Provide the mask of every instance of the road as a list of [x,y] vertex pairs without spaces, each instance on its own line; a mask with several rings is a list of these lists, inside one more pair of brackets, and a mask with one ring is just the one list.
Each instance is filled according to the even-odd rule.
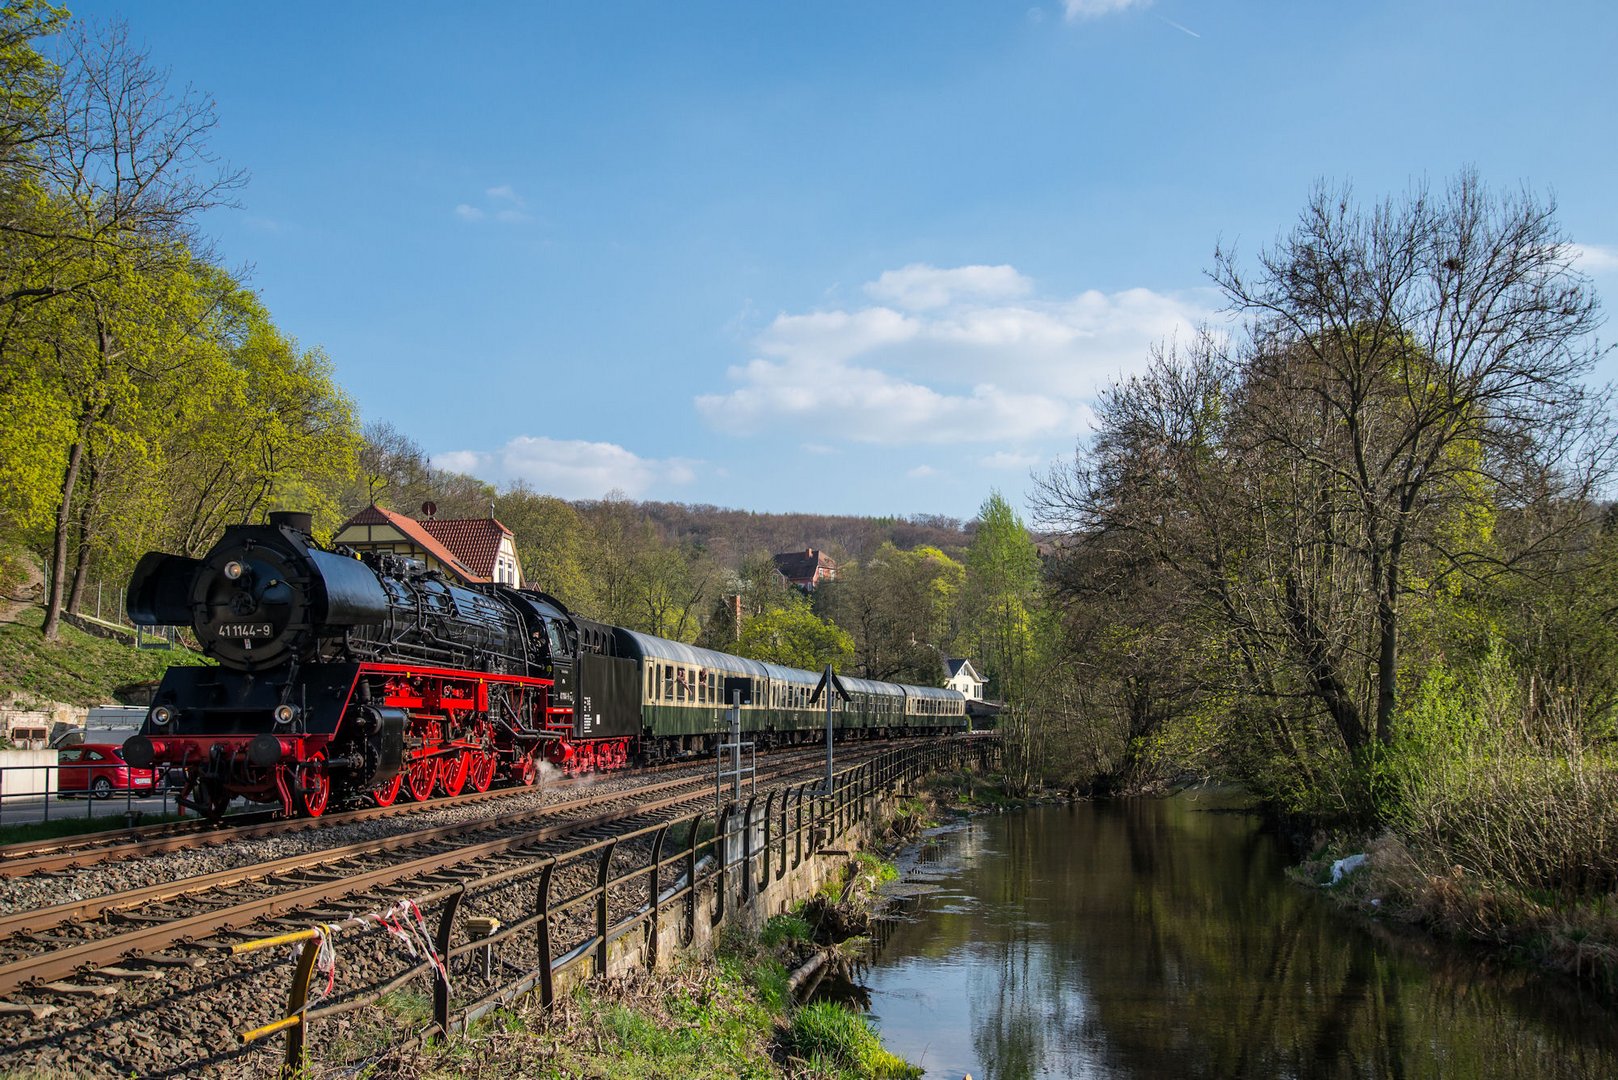
[[133,793],[117,792],[104,800],[75,795],[69,798],[37,796],[13,796],[0,799],[0,828],[71,818],[102,817],[121,819],[131,812],[138,812],[148,821],[162,814],[176,813],[175,792],[170,791],[154,795],[137,795]]

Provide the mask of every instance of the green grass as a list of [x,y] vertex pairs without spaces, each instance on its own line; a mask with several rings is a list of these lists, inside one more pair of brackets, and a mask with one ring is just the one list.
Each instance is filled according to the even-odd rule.
[[794,1056],[805,1062],[812,1072],[850,1080],[915,1080],[924,1071],[886,1050],[867,1018],[832,1002],[817,1002],[798,1009],[793,1015],[788,1038]]
[[792,913],[772,916],[766,923],[760,933],[760,942],[766,949],[774,949],[782,945],[809,941],[812,937],[812,928],[802,914]]
[[600,996],[592,985],[581,988],[572,999],[581,1012],[582,1030],[600,1032],[600,1039],[567,1040],[553,1058],[534,1066],[528,1076],[553,1077],[597,1076],[639,1080],[668,1077],[710,1078],[779,1076],[767,1048],[775,1020],[738,963],[723,961],[702,970],[700,979],[679,979],[652,1000],[616,1001]]
[[114,690],[126,684],[157,680],[170,665],[198,665],[210,662],[187,649],[143,650],[92,636],[64,624],[57,642],[42,639],[43,608],[29,608],[20,613],[15,622],[0,624],[0,707],[26,707],[40,701],[55,701],[79,705],[99,705],[114,701]]

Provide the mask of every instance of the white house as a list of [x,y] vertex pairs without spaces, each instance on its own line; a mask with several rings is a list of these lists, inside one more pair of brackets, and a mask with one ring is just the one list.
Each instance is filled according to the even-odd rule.
[[946,688],[959,691],[970,701],[983,701],[983,690],[986,680],[979,675],[969,660],[964,658],[946,658],[944,662],[947,674]]

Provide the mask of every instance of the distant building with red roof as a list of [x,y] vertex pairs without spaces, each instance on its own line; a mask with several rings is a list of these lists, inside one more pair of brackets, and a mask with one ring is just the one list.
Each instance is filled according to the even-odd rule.
[[476,519],[419,520],[372,504],[347,520],[332,539],[359,551],[385,551],[414,559],[462,584],[504,583],[516,586],[523,582],[512,531],[492,517]]
[[808,548],[801,552],[780,553],[773,555],[774,566],[779,574],[790,584],[804,590],[811,590],[822,581],[835,579],[837,572],[837,563],[818,549]]

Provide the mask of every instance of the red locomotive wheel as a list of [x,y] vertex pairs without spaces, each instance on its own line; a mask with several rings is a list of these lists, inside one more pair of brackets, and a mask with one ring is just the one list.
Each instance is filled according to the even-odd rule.
[[517,783],[523,786],[532,786],[538,778],[539,768],[536,758],[532,755],[525,755],[511,764],[511,777]]
[[399,772],[391,780],[372,790],[372,797],[377,806],[384,807],[392,805],[396,800],[403,786],[404,774]]
[[438,790],[447,797],[453,797],[461,793],[465,785],[471,765],[471,752],[463,750],[457,753],[439,759],[438,776]]
[[315,759],[299,765],[294,770],[292,780],[295,807],[303,814],[312,817],[322,816],[329,802],[331,791],[331,778],[323,760]]
[[479,793],[486,792],[492,784],[498,764],[498,757],[492,751],[479,751],[473,753],[467,781],[473,790]]
[[405,789],[414,801],[425,801],[431,798],[439,770],[439,762],[437,758],[428,757],[415,759],[407,766],[403,775]]

